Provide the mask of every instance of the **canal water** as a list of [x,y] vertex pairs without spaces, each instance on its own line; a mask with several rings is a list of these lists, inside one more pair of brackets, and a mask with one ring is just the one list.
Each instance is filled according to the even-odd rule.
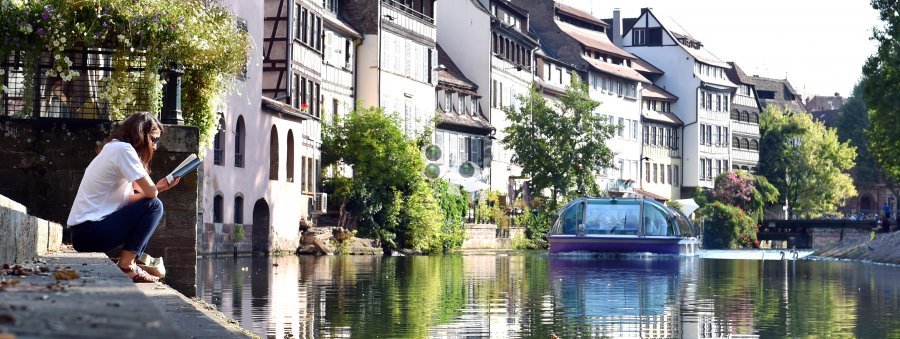
[[198,296],[264,338],[416,338],[427,337],[560,338],[589,337],[692,338],[748,338],[823,337],[900,338],[900,271],[898,267],[855,262],[800,260],[793,261],[660,257],[634,257],[556,256],[537,253],[395,257],[357,256],[218,257],[198,259]]

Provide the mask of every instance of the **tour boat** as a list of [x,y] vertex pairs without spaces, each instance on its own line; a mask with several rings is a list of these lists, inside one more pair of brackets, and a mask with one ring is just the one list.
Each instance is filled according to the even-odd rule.
[[558,213],[557,217],[548,234],[550,253],[579,252],[642,253],[685,255],[690,256],[697,255],[700,243],[697,230],[689,219],[679,210],[670,208],[652,199],[618,198],[580,198],[564,206]]

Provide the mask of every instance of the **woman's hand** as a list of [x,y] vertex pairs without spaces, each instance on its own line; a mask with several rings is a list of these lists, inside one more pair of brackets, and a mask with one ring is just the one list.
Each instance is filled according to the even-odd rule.
[[180,177],[176,177],[172,183],[170,183],[164,178],[160,179],[156,184],[156,189],[157,187],[158,192],[162,192],[172,188],[173,187],[177,185],[180,181]]

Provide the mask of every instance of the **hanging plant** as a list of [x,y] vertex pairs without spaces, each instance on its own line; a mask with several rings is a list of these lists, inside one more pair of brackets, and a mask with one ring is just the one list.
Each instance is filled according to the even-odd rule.
[[[186,123],[199,126],[203,148],[212,140],[217,122],[216,115],[221,96],[231,89],[232,80],[242,69],[247,60],[250,44],[248,35],[237,27],[236,19],[230,11],[217,1],[203,0],[0,0],[0,60],[9,61],[12,56],[21,57],[25,79],[32,79],[39,59],[46,65],[44,77],[59,77],[64,83],[85,75],[73,69],[73,62],[66,52],[85,49],[112,51],[112,72],[100,82],[104,85],[98,96],[107,103],[110,120],[121,120],[127,111],[140,110],[159,112],[161,105],[163,80],[160,76],[161,67],[176,65],[184,69],[182,104]],[[34,84],[26,80],[23,85],[25,99],[34,99]],[[31,116],[30,105],[24,105],[22,115]],[[0,92],[8,90],[3,86]]]

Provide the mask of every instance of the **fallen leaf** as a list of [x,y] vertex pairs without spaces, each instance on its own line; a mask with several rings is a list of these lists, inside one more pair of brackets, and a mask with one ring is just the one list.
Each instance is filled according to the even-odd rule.
[[54,272],[54,275],[57,280],[71,280],[80,278],[80,276],[75,270],[67,268],[68,269],[59,269]]
[[0,333],[0,339],[16,339],[16,338],[15,334],[5,333]]

